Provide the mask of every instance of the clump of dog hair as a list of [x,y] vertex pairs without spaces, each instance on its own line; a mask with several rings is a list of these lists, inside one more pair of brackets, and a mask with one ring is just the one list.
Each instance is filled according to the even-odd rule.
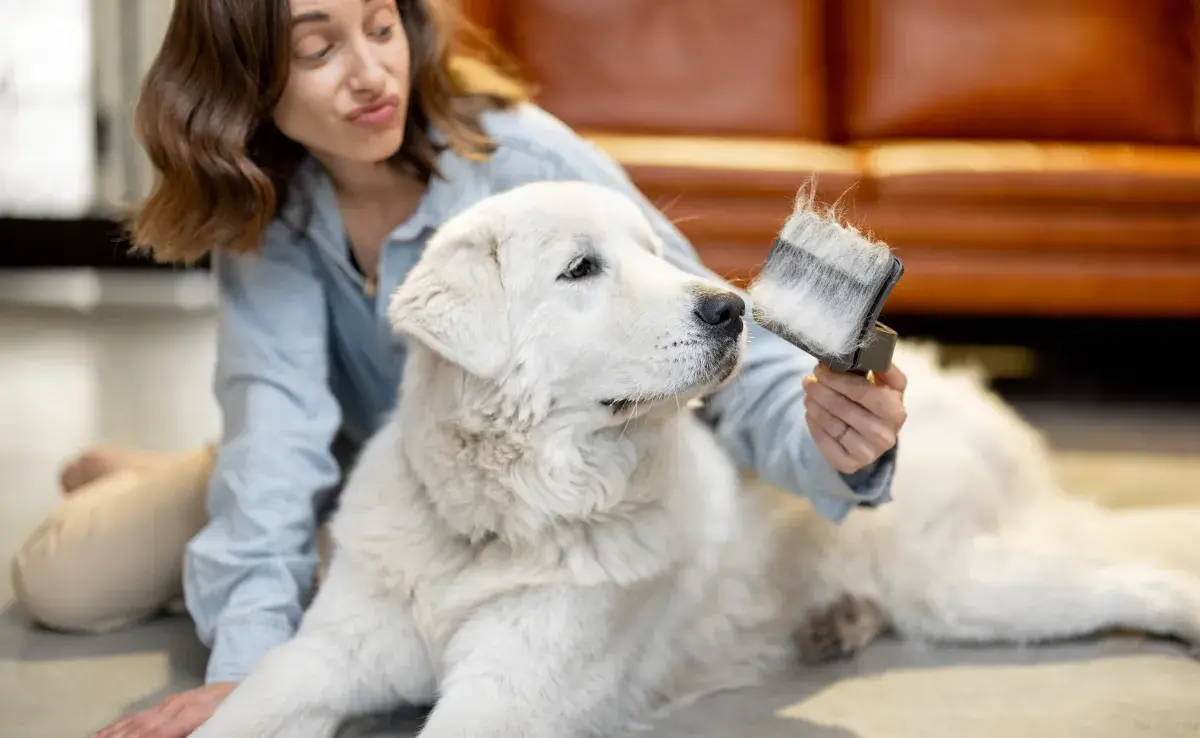
[[755,314],[785,329],[813,351],[826,356],[842,356],[860,348],[870,336],[863,329],[894,269],[894,259],[887,245],[868,236],[839,217],[835,205],[820,210],[816,204],[814,188],[804,186],[796,196],[792,213],[784,225],[768,259],[748,290],[755,305]]

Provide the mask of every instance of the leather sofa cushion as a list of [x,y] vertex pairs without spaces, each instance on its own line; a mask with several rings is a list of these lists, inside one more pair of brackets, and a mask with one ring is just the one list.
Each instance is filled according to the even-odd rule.
[[963,203],[1034,203],[1063,205],[1084,204],[1098,208],[1131,206],[1180,207],[1200,208],[1200,148],[1189,148],[1111,144],[1079,144],[962,140],[954,141],[904,142],[877,146],[864,151],[863,167],[879,199],[923,200],[935,206]]
[[1197,26],[1194,0],[840,0],[824,4],[832,16],[831,89],[839,92],[837,134],[850,139],[907,138],[984,138],[1175,143],[1196,142],[1195,110],[1197,61],[1194,40]]
[[862,180],[864,156],[855,149],[805,140],[740,137],[682,136],[662,136],[585,131],[581,133],[628,169],[640,173],[639,181],[644,182],[653,174],[649,185],[658,189],[675,185],[678,189],[718,194],[781,192],[794,193],[810,175],[820,187],[851,187]]
[[538,103],[575,127],[624,132],[712,135],[769,135],[819,139],[826,134],[825,86],[822,71],[820,3],[803,0],[753,0],[751,13],[745,0],[666,1],[662,0],[506,0],[503,44],[520,63],[523,73],[539,87]]
[[620,163],[642,191],[692,239],[709,244],[744,243],[768,245],[788,215],[798,189],[812,180],[819,201],[836,202],[843,216],[898,246],[954,250],[1098,253],[1134,250],[1143,253],[1200,253],[1200,150],[1145,146],[963,141],[915,141],[858,148],[794,140],[624,134],[583,131],[584,135]]
[[1200,211],[1184,208],[1172,210],[1159,208],[1120,210],[1084,206],[1073,208],[1026,202],[1003,205],[958,203],[951,205],[936,201],[919,202],[882,197],[867,204],[860,204],[858,215],[860,223],[894,247],[932,249],[969,258],[971,253],[990,252],[1026,253],[1046,255],[1058,253],[1085,260],[1104,255],[1121,255],[1127,259],[1132,255],[1189,256],[1193,259],[1200,255]]
[[853,149],[810,141],[744,137],[662,136],[586,131],[580,132],[623,166],[640,190],[692,240],[709,243],[761,243],[768,246],[789,215],[800,187],[813,186],[817,201],[825,203],[837,202],[840,211],[853,215],[859,199],[870,196],[863,179],[863,154]]
[[1200,259],[1169,257],[1130,259],[1128,255],[1094,254],[1085,259],[1076,254],[1044,254],[1027,252],[963,253],[898,249],[907,269],[889,299],[884,312],[919,312],[947,315],[967,315],[1096,316],[1200,316],[1197,286],[1200,282]]

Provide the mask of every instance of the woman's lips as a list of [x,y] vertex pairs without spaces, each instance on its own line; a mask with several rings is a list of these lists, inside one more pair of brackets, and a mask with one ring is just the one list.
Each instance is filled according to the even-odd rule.
[[377,127],[391,123],[394,119],[398,110],[399,101],[397,96],[388,96],[368,105],[360,107],[351,112],[347,117],[350,122],[359,125],[370,127]]

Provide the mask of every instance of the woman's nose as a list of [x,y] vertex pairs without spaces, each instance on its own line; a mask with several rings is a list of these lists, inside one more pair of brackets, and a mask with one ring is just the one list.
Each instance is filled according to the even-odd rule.
[[351,72],[353,85],[360,89],[377,89],[385,83],[388,75],[385,65],[373,54],[371,49],[364,44],[362,47],[355,49],[353,53],[354,57],[353,66]]

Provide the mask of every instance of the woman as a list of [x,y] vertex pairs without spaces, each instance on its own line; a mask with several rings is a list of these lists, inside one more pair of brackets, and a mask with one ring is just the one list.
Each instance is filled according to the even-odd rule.
[[[166,262],[212,257],[221,295],[216,394],[225,422],[217,448],[165,459],[112,450],[89,453],[65,475],[71,487],[86,481],[33,538],[13,567],[19,590],[31,613],[48,625],[79,630],[113,629],[159,610],[179,592],[174,573],[181,567],[185,604],[211,654],[204,685],[101,730],[100,736],[183,736],[200,724],[268,649],[292,636],[311,591],[319,559],[314,541],[350,454],[394,403],[405,351],[383,319],[386,297],[413,264],[430,232],[451,215],[489,194],[535,179],[585,179],[606,184],[637,198],[666,244],[669,259],[687,270],[708,275],[681,234],[642,197],[613,162],[526,100],[520,86],[493,68],[454,57],[449,50],[453,29],[447,10],[436,0],[178,0],[160,55],[148,74],[137,114],[141,138],[162,179],[135,218],[133,240]],[[809,497],[820,512],[837,520],[856,504],[875,504],[888,499],[896,435],[904,419],[902,373],[896,368],[872,381],[827,373],[790,345],[755,327],[742,375],[708,403],[709,418],[738,461],[770,482]],[[118,565],[80,572],[132,539],[138,551]],[[77,515],[107,520],[68,536]],[[71,589],[70,607],[62,607],[62,590]]]

